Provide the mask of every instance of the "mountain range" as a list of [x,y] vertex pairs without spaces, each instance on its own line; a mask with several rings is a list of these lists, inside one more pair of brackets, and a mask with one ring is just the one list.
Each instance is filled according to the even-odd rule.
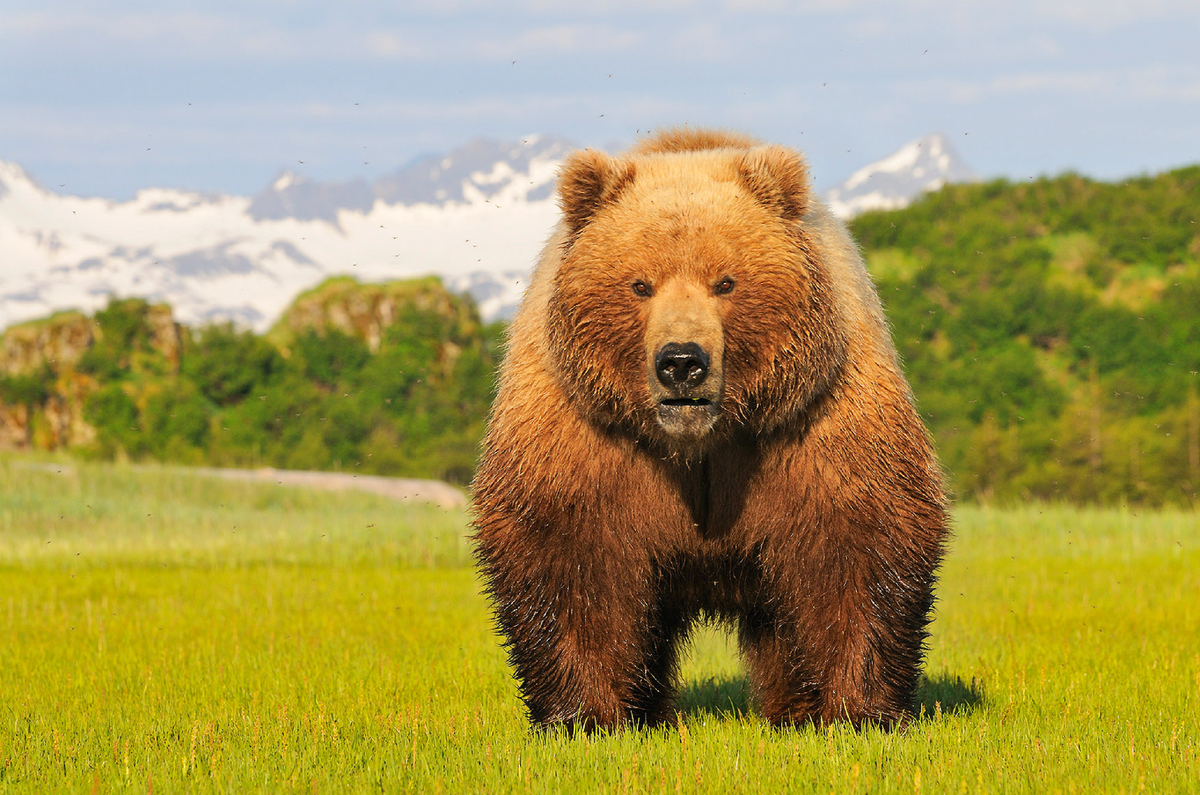
[[945,135],[933,134],[909,143],[885,158],[865,166],[854,173],[840,186],[828,192],[824,198],[833,212],[845,219],[867,211],[901,209],[922,193],[938,189],[947,184],[977,181],[978,177],[957,154]]
[[[454,291],[471,293],[486,320],[509,317],[519,302],[529,270],[559,213],[553,198],[554,177],[563,157],[575,147],[562,138],[532,135],[509,143],[479,138],[447,153],[427,156],[374,181],[320,182],[288,170],[254,196],[217,195],[149,187],[125,202],[58,194],[40,185],[17,165],[0,160],[0,328],[62,309],[95,310],[114,296],[135,296],[170,304],[179,320],[192,325],[225,319],[263,332],[297,294],[334,274],[351,274],[364,281],[384,281],[435,273]],[[942,135],[929,135],[860,170],[824,197],[836,213],[848,217],[867,210],[901,208],[925,191],[976,178]]]

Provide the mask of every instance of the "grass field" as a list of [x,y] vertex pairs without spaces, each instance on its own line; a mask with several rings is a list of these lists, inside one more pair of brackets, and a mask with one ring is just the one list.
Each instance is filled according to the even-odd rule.
[[27,458],[0,459],[0,791],[48,792],[315,791],[1022,792],[1200,792],[1200,516],[1042,507],[958,510],[956,542],[944,568],[920,719],[900,733],[830,729],[772,730],[747,705],[745,679],[724,632],[711,628],[698,632],[684,674],[679,723],[671,728],[575,738],[529,731],[470,563],[464,514],[350,493],[324,493],[202,478],[182,471],[81,464],[32,468]]

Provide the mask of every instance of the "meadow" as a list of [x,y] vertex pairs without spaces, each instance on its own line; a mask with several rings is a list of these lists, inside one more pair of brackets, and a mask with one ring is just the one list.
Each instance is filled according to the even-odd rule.
[[1196,513],[1031,505],[1007,508],[959,507],[955,540],[943,570],[919,718],[900,733],[830,727],[774,730],[755,715],[735,650],[721,627],[700,628],[686,661],[677,723],[666,728],[583,737],[529,730],[472,567],[464,513],[347,492],[316,493],[266,484],[204,478],[181,469],[0,457],[0,792],[350,791],[419,792],[1069,792],[1200,791],[1200,523]]

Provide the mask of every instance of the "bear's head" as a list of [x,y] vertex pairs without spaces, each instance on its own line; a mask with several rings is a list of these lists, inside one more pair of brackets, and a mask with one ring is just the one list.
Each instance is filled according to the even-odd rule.
[[804,222],[811,201],[806,166],[798,153],[779,146],[757,146],[743,139],[695,141],[675,134],[645,144],[619,159],[591,150],[576,153],[563,165],[558,186],[565,236],[551,295],[547,323],[550,354],[558,377],[575,405],[593,420],[632,431],[638,437],[685,456],[706,449],[713,440],[742,432],[765,434],[799,416],[828,385],[845,358],[844,324],[816,241]]

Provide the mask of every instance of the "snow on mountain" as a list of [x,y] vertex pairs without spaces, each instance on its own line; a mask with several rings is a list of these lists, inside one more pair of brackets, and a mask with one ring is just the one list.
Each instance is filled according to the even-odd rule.
[[533,137],[512,145],[477,141],[437,159],[427,158],[370,186],[370,201],[351,183],[323,184],[285,173],[255,197],[210,196],[174,190],[149,189],[126,203],[59,195],[39,186],[16,165],[0,162],[0,328],[62,308],[98,309],[113,295],[143,297],[172,304],[180,321],[193,324],[228,318],[261,331],[270,325],[295,295],[333,274],[352,274],[367,282],[439,274],[452,287],[475,295],[487,318],[511,314],[523,291],[523,280],[559,213],[550,197],[556,168],[570,146],[563,141]]
[[[69,307],[91,312],[107,304],[109,296],[138,296],[171,304],[179,320],[189,324],[229,319],[262,332],[298,294],[332,275],[349,274],[370,282],[437,274],[452,289],[472,294],[486,319],[511,316],[520,300],[532,263],[559,215],[552,195],[556,170],[572,145],[560,139],[530,135],[518,143],[478,139],[448,153],[424,157],[375,181],[318,182],[285,170],[262,191],[251,197],[209,195],[169,189],[146,189],[127,202],[59,195],[40,186],[17,165],[0,161],[0,328]],[[941,136],[928,136],[859,171],[827,197],[835,212],[846,216],[868,209],[902,206],[923,191],[974,177]]]
[[401,170],[370,183],[362,179],[333,183],[320,183],[285,170],[269,187],[252,198],[248,212],[257,221],[289,218],[337,222],[338,213],[344,210],[362,213],[368,213],[378,201],[388,204],[444,206],[452,204],[475,204],[500,199],[536,202],[551,198],[556,167],[574,146],[561,139],[531,135],[518,142],[502,142],[479,138],[450,153],[422,157]]
[[936,190],[948,183],[976,181],[978,177],[957,155],[946,136],[939,134],[932,134],[906,144],[888,157],[859,169],[845,183],[827,193],[826,200],[834,214],[847,218],[869,210],[883,210],[903,208],[924,192]]

